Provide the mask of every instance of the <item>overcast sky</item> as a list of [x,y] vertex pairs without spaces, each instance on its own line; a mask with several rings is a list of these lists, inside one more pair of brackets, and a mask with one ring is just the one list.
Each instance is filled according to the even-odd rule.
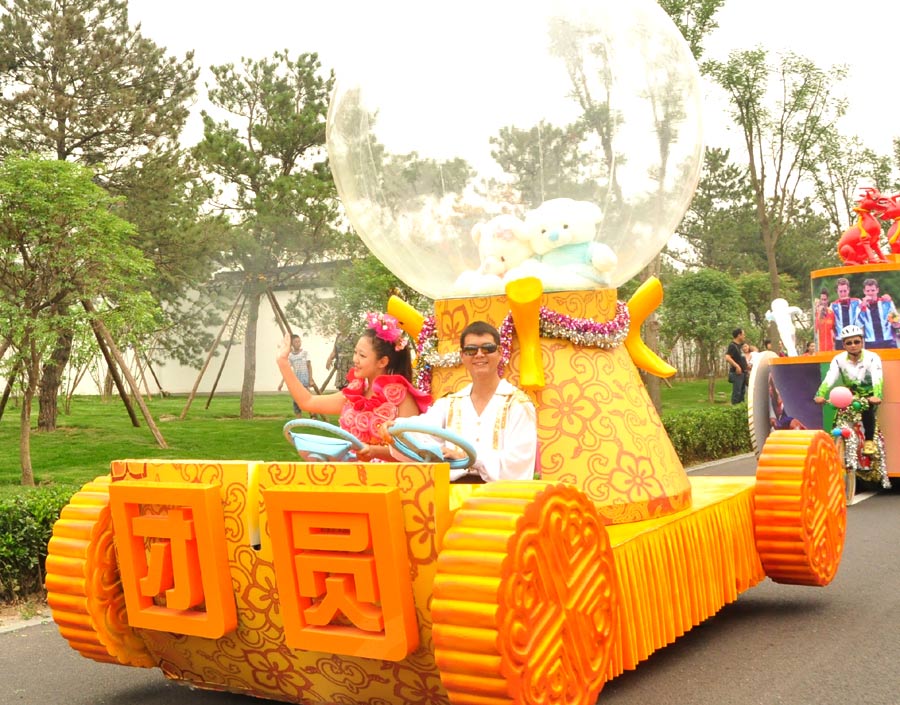
[[[802,0],[728,0],[717,16],[720,27],[707,41],[707,57],[724,59],[731,50],[761,46],[773,51],[789,49],[813,59],[821,68],[844,63],[850,67],[850,75],[843,88],[852,105],[843,132],[860,136],[867,145],[883,153],[890,152],[892,139],[900,135],[900,122],[895,118],[897,61],[897,46],[892,30],[900,26],[900,3],[895,0],[870,0],[852,5],[860,19],[855,20],[847,4],[813,3]],[[199,67],[239,60],[243,56],[261,58],[278,49],[318,52],[324,65],[338,72],[354,59],[355,39],[373,25],[372,14],[396,5],[393,0],[379,2],[254,0],[250,2],[230,3],[219,0],[129,0],[131,22],[141,22],[144,34],[177,55],[194,48]],[[705,119],[706,143],[715,147],[724,140],[729,121],[710,86],[707,90]],[[416,2],[413,7],[419,18],[407,16],[410,26],[427,15],[429,2]],[[199,123],[192,121],[192,129],[199,138]]]

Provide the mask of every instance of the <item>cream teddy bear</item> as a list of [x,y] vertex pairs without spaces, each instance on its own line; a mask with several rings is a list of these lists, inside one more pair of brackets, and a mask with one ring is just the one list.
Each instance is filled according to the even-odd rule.
[[557,198],[545,202],[525,215],[524,224],[534,256],[506,274],[506,280],[528,276],[539,277],[547,289],[564,289],[608,287],[610,283],[610,274],[617,264],[617,257],[608,246],[595,240],[597,228],[602,219],[602,210],[594,203],[566,198]]
[[484,223],[477,223],[471,230],[471,237],[478,248],[480,264],[478,269],[465,271],[457,278],[456,287],[461,293],[503,293],[504,278],[508,271],[518,266],[534,254],[525,225],[521,219],[509,214],[501,214]]

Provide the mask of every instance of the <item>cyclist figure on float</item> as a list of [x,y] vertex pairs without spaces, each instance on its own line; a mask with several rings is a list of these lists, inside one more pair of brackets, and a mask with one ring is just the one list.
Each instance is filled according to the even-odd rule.
[[840,332],[840,338],[845,350],[833,358],[828,371],[814,398],[815,402],[820,405],[824,403],[830,390],[837,386],[845,386],[851,390],[854,396],[868,400],[868,404],[861,412],[865,440],[863,450],[864,455],[875,455],[877,451],[874,440],[876,407],[881,401],[883,386],[882,362],[878,354],[864,348],[864,331],[860,326],[851,324],[843,327]]

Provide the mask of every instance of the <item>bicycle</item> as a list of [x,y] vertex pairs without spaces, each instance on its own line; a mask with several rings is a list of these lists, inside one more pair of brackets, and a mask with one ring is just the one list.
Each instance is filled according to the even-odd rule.
[[847,387],[836,387],[831,392],[827,403],[835,409],[835,416],[831,432],[845,473],[844,481],[846,502],[850,505],[855,495],[857,478],[867,482],[879,482],[884,489],[889,489],[891,485],[887,472],[885,460],[884,439],[877,421],[873,438],[876,450],[875,454],[869,455],[863,453],[865,438],[861,415],[870,405],[868,399],[855,395]]

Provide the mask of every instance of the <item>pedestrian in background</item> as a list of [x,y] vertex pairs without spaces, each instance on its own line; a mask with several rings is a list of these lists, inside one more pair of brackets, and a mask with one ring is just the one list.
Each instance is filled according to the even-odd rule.
[[745,338],[743,328],[736,328],[733,332],[733,340],[728,346],[725,356],[725,360],[729,366],[728,380],[732,387],[731,404],[737,404],[743,402],[746,388],[745,375],[749,369],[747,361],[741,349]]

